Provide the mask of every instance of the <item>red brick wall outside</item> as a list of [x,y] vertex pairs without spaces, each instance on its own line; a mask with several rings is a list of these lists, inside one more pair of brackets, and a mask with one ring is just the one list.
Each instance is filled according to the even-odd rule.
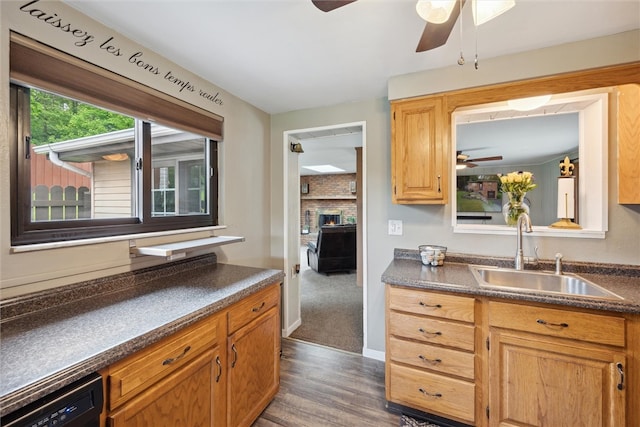
[[303,229],[307,223],[306,218],[306,212],[309,211],[309,234],[301,234],[301,244],[305,246],[308,241],[315,241],[317,237],[318,226],[317,221],[317,214],[319,209],[338,209],[342,211],[342,219],[343,223],[347,223],[349,218],[353,218],[354,224],[357,217],[356,194],[351,192],[351,183],[356,181],[356,174],[334,174],[330,175],[309,175],[300,177],[301,187],[307,183],[309,192],[306,194],[300,194],[300,221],[301,229]]

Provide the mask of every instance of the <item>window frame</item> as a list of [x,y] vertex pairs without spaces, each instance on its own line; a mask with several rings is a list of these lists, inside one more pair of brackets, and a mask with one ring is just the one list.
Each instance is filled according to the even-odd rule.
[[[218,226],[218,142],[221,138],[223,120],[218,116],[174,99],[87,63],[21,36],[11,33],[11,49],[10,126],[11,220],[11,244],[14,246],[173,230]],[[127,218],[95,219],[81,219],[54,221],[31,221],[31,187],[30,166],[27,154],[29,149],[26,138],[30,136],[30,123],[29,92],[31,86],[116,112],[139,118],[154,118],[154,122],[176,129],[198,134],[206,137],[209,148],[208,166],[210,171],[208,191],[209,213],[154,217],[151,211],[152,184],[151,124],[148,120],[136,121],[142,140],[142,148],[136,156],[135,164],[143,167],[137,172],[136,188],[141,196],[133,202],[142,204],[142,208],[136,210],[138,216]],[[78,77],[84,75],[95,84],[99,81],[102,92],[109,92],[112,83],[116,89],[128,88],[125,92],[120,92],[118,96],[126,96],[122,108],[112,102],[117,98],[112,95],[102,103],[99,97],[99,89],[87,96],[76,96],[83,88],[74,86],[75,82],[83,82],[80,86],[87,84],[86,80]],[[40,64],[37,70],[32,73],[28,66],[36,59],[32,58],[26,60],[20,56],[30,57],[33,52],[40,54],[39,60],[50,60],[72,67],[74,71],[64,83],[64,74],[69,72],[69,68],[53,77],[54,83],[47,82],[43,73],[53,65]],[[133,111],[140,99],[129,100],[140,96],[152,97],[151,109]]]

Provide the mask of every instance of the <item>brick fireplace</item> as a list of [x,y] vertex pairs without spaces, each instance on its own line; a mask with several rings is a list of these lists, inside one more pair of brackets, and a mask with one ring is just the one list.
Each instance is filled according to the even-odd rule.
[[300,194],[300,206],[301,244],[305,245],[310,241],[316,241],[319,227],[323,224],[332,223],[338,224],[355,223],[357,215],[356,196],[355,188],[356,174],[334,174],[330,175],[313,175],[301,176],[301,187],[308,192]]

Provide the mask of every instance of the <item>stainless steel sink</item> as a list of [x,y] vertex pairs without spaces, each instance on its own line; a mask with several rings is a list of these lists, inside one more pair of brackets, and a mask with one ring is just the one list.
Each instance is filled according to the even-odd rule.
[[623,299],[622,297],[576,275],[570,274],[563,274],[559,275],[554,273],[523,270],[516,270],[486,266],[470,265],[469,268],[480,286],[523,291],[531,291],[545,293],[613,299]]

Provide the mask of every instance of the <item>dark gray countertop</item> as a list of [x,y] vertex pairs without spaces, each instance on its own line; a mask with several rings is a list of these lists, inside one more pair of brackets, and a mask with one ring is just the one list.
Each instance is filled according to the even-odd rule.
[[[513,260],[455,254],[447,255],[443,266],[433,267],[423,265],[417,250],[396,249],[393,260],[382,275],[382,281],[388,284],[482,296],[546,303],[626,313],[640,313],[640,267],[621,265],[600,265],[592,263],[564,263],[565,271],[576,274],[621,296],[623,300],[616,300],[577,296],[556,295],[531,291],[514,291],[496,288],[480,287],[469,269],[469,264],[480,264],[512,268]],[[553,271],[552,261],[540,261],[536,269]]]
[[2,302],[0,361],[0,417],[5,415],[43,396],[104,367],[234,303],[274,282],[282,282],[284,275],[283,271],[247,267],[216,263],[215,255],[136,273],[128,273]]

